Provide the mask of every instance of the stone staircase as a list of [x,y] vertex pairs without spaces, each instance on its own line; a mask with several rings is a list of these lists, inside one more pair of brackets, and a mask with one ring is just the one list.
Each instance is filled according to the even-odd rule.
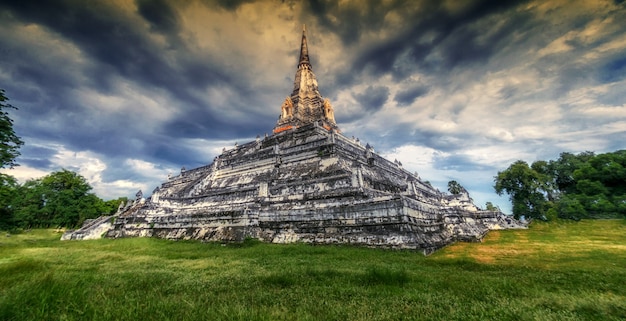
[[102,238],[103,234],[112,228],[111,218],[114,217],[110,215],[108,216],[101,216],[98,218],[89,220],[85,220],[82,227],[77,230],[72,230],[68,231],[62,235],[61,240],[78,240],[97,239]]

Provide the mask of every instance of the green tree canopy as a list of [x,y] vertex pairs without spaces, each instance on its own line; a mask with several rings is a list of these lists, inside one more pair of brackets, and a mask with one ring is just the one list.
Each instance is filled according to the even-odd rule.
[[577,155],[565,152],[560,154],[559,160],[551,161],[551,165],[553,169],[554,182],[558,190],[562,193],[570,193],[575,191],[575,186],[576,184],[574,176],[574,172],[586,163],[590,159],[594,157],[594,152],[584,152]]
[[457,181],[453,180],[452,180],[448,182],[448,190],[451,194],[456,195],[460,194],[465,190]]
[[13,226],[13,208],[11,203],[15,196],[19,185],[14,177],[0,173],[0,230],[4,230],[9,229]]
[[125,204],[128,200],[128,197],[118,197],[120,198],[104,201],[104,212],[102,213],[114,214],[116,213],[121,203]]
[[11,168],[18,165],[15,160],[20,154],[19,149],[23,144],[21,138],[17,136],[13,128],[13,121],[9,116],[7,109],[17,109],[17,108],[5,102],[9,100],[5,95],[4,89],[0,89],[0,168],[10,167]]
[[16,206],[15,219],[19,227],[26,227],[41,226],[45,227],[52,226],[74,227],[80,225],[85,219],[97,217],[104,213],[110,211],[101,199],[94,194],[90,192],[92,188],[82,176],[74,172],[63,169],[52,173],[40,179],[29,181],[19,188],[19,193],[15,201]]
[[518,160],[503,171],[498,173],[495,179],[494,189],[498,195],[508,194],[512,203],[513,214],[515,218],[519,218],[523,216],[527,218],[536,218],[545,219],[545,209],[546,199],[544,195],[543,189],[546,184],[544,180],[544,176],[533,169],[524,161]]
[[514,215],[522,215],[541,218],[545,216],[552,218],[560,217],[570,219],[616,217],[620,215],[626,215],[626,149],[597,155],[592,152],[584,152],[576,155],[569,153],[561,153],[559,159],[547,162],[542,160],[534,162],[530,167],[524,161],[518,161],[509,166],[505,171],[499,172],[495,179],[495,189],[498,194],[508,193],[512,202]]
[[495,206],[493,203],[488,201],[485,206],[486,206],[486,210],[491,211],[500,211],[499,207]]

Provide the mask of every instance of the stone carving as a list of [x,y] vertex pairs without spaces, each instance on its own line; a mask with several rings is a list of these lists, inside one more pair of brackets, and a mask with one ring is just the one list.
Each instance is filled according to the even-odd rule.
[[[499,212],[485,211],[475,206],[467,193],[448,195],[434,188],[430,184],[404,169],[399,161],[390,161],[378,155],[370,145],[363,146],[357,139],[347,137],[339,132],[330,103],[322,99],[310,63],[305,35],[303,32],[300,58],[292,95],[281,105],[281,115],[272,135],[222,151],[209,165],[182,171],[179,176],[171,177],[154,191],[152,199],[140,204],[129,202],[113,223],[107,221],[105,236],[110,238],[147,236],[171,239],[197,239],[207,241],[243,241],[247,236],[274,243],[299,242],[322,244],[349,244],[376,247],[420,250],[426,254],[456,241],[480,241],[490,229],[521,228],[525,226]],[[64,235],[65,240],[93,237],[91,230],[101,234],[103,228],[96,229],[92,226],[87,230],[80,230]]]
[[334,124],[335,124],[334,110],[329,100],[327,99],[325,99],[323,103],[324,109],[324,115],[328,121]]
[[287,97],[281,107],[282,112],[280,120],[281,119],[288,119],[292,117],[293,117],[293,107],[294,109],[293,103],[290,97]]

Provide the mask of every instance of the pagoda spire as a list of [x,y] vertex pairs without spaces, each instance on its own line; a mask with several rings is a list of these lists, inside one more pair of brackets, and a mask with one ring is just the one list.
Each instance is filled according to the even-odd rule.
[[319,91],[317,81],[312,69],[310,61],[306,36],[306,28],[303,24],[301,45],[299,61],[294,81],[294,86],[291,95],[286,98],[281,107],[281,113],[273,132],[278,133],[305,125],[315,123],[329,130],[339,130],[334,117],[334,110],[328,99],[324,99]]
[[306,27],[303,23],[303,27],[301,45],[299,63],[298,67],[300,68],[304,66],[307,66],[310,70],[311,66],[308,51],[308,49],[306,37]]

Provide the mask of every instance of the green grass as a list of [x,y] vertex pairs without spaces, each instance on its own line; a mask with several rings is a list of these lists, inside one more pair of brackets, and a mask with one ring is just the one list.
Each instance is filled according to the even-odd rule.
[[0,233],[0,320],[399,320],[403,319],[440,320],[626,320],[626,220],[599,220],[574,222],[534,223],[529,230],[492,231],[482,243],[457,243],[427,257],[415,252],[358,248],[346,246],[273,245],[250,241],[240,244],[225,245],[182,241],[176,242],[149,238],[84,241],[59,241],[60,233],[53,230],[36,230],[7,237]]

